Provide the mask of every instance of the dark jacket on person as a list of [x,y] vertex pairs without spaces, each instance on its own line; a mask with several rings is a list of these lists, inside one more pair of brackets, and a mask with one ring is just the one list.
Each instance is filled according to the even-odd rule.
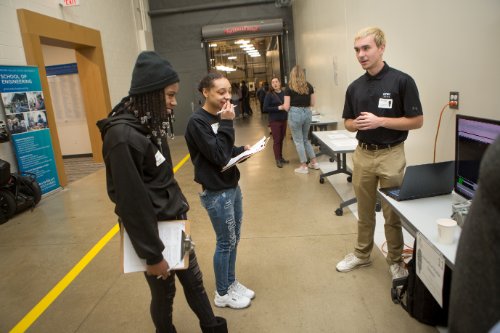
[[235,166],[223,172],[220,171],[229,161],[233,157],[238,155],[244,151],[244,147],[234,147],[235,135],[232,120],[220,120],[218,116],[213,115],[201,108],[200,108],[189,119],[185,136],[188,147],[195,170],[195,181],[202,185],[203,189],[207,189],[213,191],[217,191],[237,187],[240,176],[239,169]]
[[269,113],[269,122],[274,121],[280,121],[287,120],[288,113],[284,110],[279,110],[278,107],[283,104],[284,100],[284,92],[283,90],[279,93],[272,91],[267,94],[264,100],[264,111]]
[[455,266],[453,272],[450,298],[449,333],[474,332],[489,332],[500,320],[500,200],[500,172],[500,137],[486,150],[481,162],[478,187],[474,195],[470,209],[463,226],[456,254]]
[[260,103],[263,103],[266,95],[267,95],[267,92],[265,88],[263,87],[261,87],[257,90],[256,95]]
[[97,122],[103,141],[103,155],[106,167],[106,176],[108,196],[115,205],[115,211],[130,237],[133,246],[138,256],[146,260],[147,264],[152,265],[160,262],[163,258],[164,245],[159,237],[157,221],[178,219],[189,210],[189,205],[174,177],[172,162],[168,145],[166,140],[159,146],[149,138],[150,130],[141,124],[139,120],[132,114],[124,113],[101,120]]

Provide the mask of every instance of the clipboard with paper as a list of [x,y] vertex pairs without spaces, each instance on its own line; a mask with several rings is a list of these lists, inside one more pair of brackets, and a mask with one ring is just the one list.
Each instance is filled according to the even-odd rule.
[[[194,248],[194,244],[191,239],[190,234],[190,220],[177,220],[173,221],[158,221],[158,227],[159,235],[165,247],[162,253],[171,270],[178,270],[187,269],[189,265],[189,253]],[[120,229],[121,239],[121,251],[123,272],[128,273],[146,271],[146,260],[139,257],[134,249],[129,236],[122,224]]]
[[270,137],[265,138],[265,136],[253,145],[250,149],[246,150],[240,154],[230,159],[228,163],[223,167],[221,171],[223,172],[234,166],[239,163],[243,162],[244,161],[253,155],[265,149],[266,146],[268,141],[269,141]]

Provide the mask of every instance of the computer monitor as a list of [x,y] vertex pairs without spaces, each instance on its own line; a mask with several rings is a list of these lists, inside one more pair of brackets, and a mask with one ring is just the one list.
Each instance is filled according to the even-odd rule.
[[455,161],[455,178],[454,191],[469,200],[473,198],[478,185],[480,163],[485,151],[488,147],[496,138],[500,136],[500,120],[493,120],[461,115],[457,115],[456,120],[456,138]]

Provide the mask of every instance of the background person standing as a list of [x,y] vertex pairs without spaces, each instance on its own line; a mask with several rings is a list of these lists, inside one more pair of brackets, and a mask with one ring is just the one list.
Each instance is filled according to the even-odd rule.
[[[288,111],[288,121],[292,133],[292,137],[300,160],[301,165],[293,171],[302,174],[308,174],[308,167],[312,169],[319,169],[319,168],[313,148],[308,138],[312,117],[311,107],[313,107],[315,103],[314,89],[310,83],[306,81],[304,70],[297,65],[290,71],[290,80],[288,86],[285,90],[284,108]],[[310,160],[309,164],[306,163]]]
[[241,109],[243,117],[249,116],[253,114],[250,104],[250,94],[249,89],[246,83],[246,81],[242,80],[240,89],[241,95]]
[[288,115],[283,104],[284,102],[284,93],[281,88],[281,83],[278,77],[274,77],[271,82],[271,88],[265,97],[263,107],[264,112],[269,113],[269,124],[273,138],[273,149],[277,167],[282,168],[284,163],[289,163],[289,161],[284,159],[282,154],[283,146],[283,142],[286,135],[287,123],[287,119]]
[[260,87],[257,91],[256,93],[256,97],[258,98],[260,105],[260,109],[262,113],[267,113],[267,112],[264,107],[264,100],[266,96],[269,91],[269,86],[268,82],[265,82],[261,81],[260,83]]
[[[382,59],[386,43],[383,31],[375,27],[361,29],[355,36],[354,47],[357,59],[366,73],[349,85],[346,94],[343,115],[345,128],[352,132],[357,132],[358,145],[353,156],[353,185],[358,204],[358,237],[354,252],[347,255],[335,268],[340,272],[347,272],[359,267],[371,265],[370,256],[374,243],[376,192],[379,182],[381,187],[393,187],[401,184],[406,163],[404,149],[404,144],[409,130],[420,128],[423,123],[422,109],[416,84],[410,76],[387,65]],[[404,244],[401,221],[386,202],[381,202],[385,221],[385,233],[388,249],[387,259],[393,279],[406,276],[407,272],[403,265],[402,253]]]

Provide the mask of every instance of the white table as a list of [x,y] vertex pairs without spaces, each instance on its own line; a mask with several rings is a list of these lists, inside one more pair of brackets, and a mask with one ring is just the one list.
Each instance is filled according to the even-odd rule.
[[337,118],[336,118],[329,116],[325,116],[318,114],[314,115],[313,114],[309,133],[309,138],[313,144],[317,145],[317,142],[312,134],[313,131],[326,131],[328,130],[328,126],[333,125],[336,127],[338,123]]
[[[347,168],[346,159],[346,154],[351,153],[355,150],[358,143],[357,139],[355,137],[355,133],[344,130],[336,130],[332,131],[316,131],[312,132],[313,136],[316,138],[319,145],[321,153],[324,153],[330,156],[330,161],[337,160],[337,169],[326,173],[322,173],[319,180],[322,185],[326,177],[336,174],[343,173],[348,175],[347,179],[348,183],[352,181],[352,172]],[[356,197],[340,203],[340,207],[335,212],[337,216],[341,216],[343,213],[343,208],[356,202]]]
[[326,130],[328,125],[337,125],[338,121],[337,118],[335,118],[330,116],[316,115],[312,115],[311,127],[313,131],[321,131]]
[[436,222],[437,218],[446,218],[451,216],[452,212],[452,194],[412,200],[402,201],[397,201],[379,191],[378,194],[381,199],[389,204],[401,219],[404,228],[415,237],[416,233],[419,232],[443,255],[448,266],[453,269],[461,228],[457,228],[455,236],[455,241],[450,245],[445,245],[438,242],[438,230]]

